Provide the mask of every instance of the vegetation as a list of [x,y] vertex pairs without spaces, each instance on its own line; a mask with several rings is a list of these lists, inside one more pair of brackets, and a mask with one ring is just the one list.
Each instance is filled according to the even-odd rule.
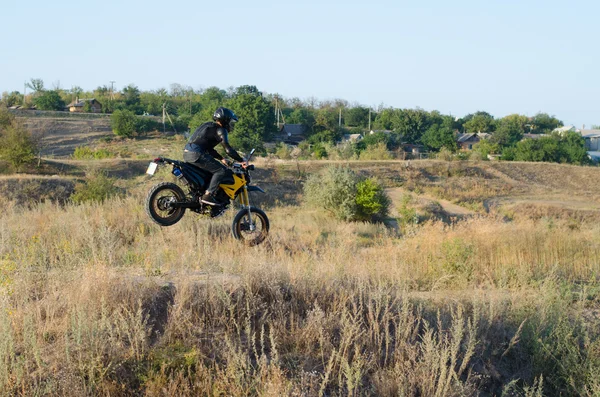
[[[153,225],[142,209],[143,195],[152,181],[137,179],[125,197],[60,205],[48,202],[26,207],[4,202],[0,227],[0,253],[0,390],[7,395],[357,395],[395,396],[400,395],[597,395],[600,391],[599,319],[600,289],[598,279],[600,258],[598,222],[584,219],[579,222],[546,213],[534,220],[531,208],[510,220],[493,211],[461,220],[422,219],[416,211],[420,190],[432,194],[440,182],[447,198],[463,203],[468,194],[474,201],[511,192],[504,185],[511,176],[557,189],[568,179],[571,192],[595,197],[598,188],[586,184],[598,169],[560,165],[424,162],[418,165],[352,163],[354,170],[323,170],[340,178],[362,175],[364,196],[371,199],[381,190],[370,177],[377,176],[411,191],[394,204],[405,223],[399,232],[378,223],[347,222],[298,204],[293,197],[297,165],[291,162],[255,175],[279,201],[271,203],[269,213],[279,232],[265,245],[243,250],[228,234],[230,219],[186,218],[167,232]],[[316,176],[323,163],[303,163],[306,171]],[[278,170],[278,182],[265,178]]]
[[118,190],[115,185],[115,179],[108,177],[105,173],[98,171],[93,171],[88,174],[85,181],[75,185],[75,190],[71,198],[74,203],[95,202],[102,202],[113,196],[118,195]]
[[361,179],[349,168],[330,166],[318,174],[314,174],[306,181],[304,189],[307,202],[315,207],[324,209],[332,214],[338,219],[349,221],[369,221],[385,217],[388,212],[390,202],[380,183],[374,179]]
[[36,142],[30,132],[9,113],[4,109],[0,108],[0,160],[7,161],[18,173],[24,165],[33,162],[36,156]]
[[[422,109],[400,109],[382,106],[374,110],[356,103],[352,105],[342,99],[318,102],[314,98],[304,101],[297,98],[284,98],[276,94],[263,93],[256,86],[246,85],[225,90],[215,87],[199,90],[177,84],[151,91],[142,91],[132,83],[113,93],[112,87],[102,86],[87,92],[77,85],[70,90],[46,90],[42,79],[31,79],[29,86],[33,93],[24,98],[19,92],[3,93],[2,102],[5,106],[35,104],[41,109],[60,109],[67,103],[78,97],[96,98],[102,105],[103,112],[116,114],[113,129],[117,135],[129,137],[162,129],[160,125],[150,117],[141,115],[161,116],[164,108],[168,117],[168,128],[177,132],[192,131],[203,123],[212,120],[212,115],[217,106],[225,106],[234,110],[241,120],[231,134],[231,143],[243,152],[255,147],[264,155],[264,142],[271,142],[276,134],[275,117],[275,105],[281,113],[281,121],[304,125],[308,144],[306,158],[319,159],[340,156],[330,150],[340,143],[345,134],[361,133],[365,139],[354,146],[352,156],[345,152],[344,157],[360,157],[363,152],[376,143],[384,141],[390,152],[402,153],[404,144],[422,145],[434,154],[442,150],[457,152],[456,134],[461,133],[476,133],[483,132],[491,134],[490,142],[496,146],[494,153],[488,153],[489,145],[477,157],[487,158],[487,154],[501,154],[504,160],[514,159],[517,145],[526,133],[539,134],[548,134],[564,124],[553,115],[539,113],[531,117],[515,114],[498,119],[483,110],[457,118],[434,111],[426,111]],[[559,161],[566,159],[582,165],[577,156],[558,156]],[[538,158],[538,153],[523,157]],[[364,158],[372,158],[372,154],[366,154]],[[369,127],[376,134],[370,134]],[[545,156],[553,159],[557,156]]]

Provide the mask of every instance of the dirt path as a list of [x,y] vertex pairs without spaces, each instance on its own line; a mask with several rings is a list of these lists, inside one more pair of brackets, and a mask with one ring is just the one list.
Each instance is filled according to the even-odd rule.
[[455,217],[466,217],[476,215],[476,212],[458,205],[446,200],[433,197],[426,194],[417,194],[408,191],[402,188],[391,188],[385,190],[392,202],[392,206],[391,211],[392,215],[397,216],[398,214],[396,207],[398,206],[401,201],[403,196],[408,193],[421,200],[439,203],[448,216]]

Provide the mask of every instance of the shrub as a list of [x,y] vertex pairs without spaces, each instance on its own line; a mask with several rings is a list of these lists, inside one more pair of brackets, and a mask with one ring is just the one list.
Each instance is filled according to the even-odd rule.
[[280,143],[277,147],[275,153],[275,154],[279,159],[283,159],[287,160],[292,158],[291,153],[291,151],[287,144],[283,143]]
[[111,117],[111,126],[114,134],[118,136],[133,137],[136,127],[137,119],[136,115],[132,112],[128,110],[116,110]]
[[442,148],[437,155],[437,159],[447,161],[452,161],[453,157],[454,157],[452,152],[449,150],[445,148]]
[[71,197],[72,201],[79,204],[85,202],[95,201],[96,202],[102,202],[108,198],[116,195],[118,191],[114,183],[114,179],[108,177],[105,173],[99,172],[94,172],[86,178],[85,182],[76,184],[74,193]]
[[75,159],[79,160],[83,160],[96,159],[96,160],[114,157],[114,154],[105,149],[101,149],[93,150],[90,147],[81,146],[76,148],[72,156]]
[[135,127],[135,131],[139,133],[146,133],[159,130],[162,127],[160,123],[146,116],[136,116]]
[[380,142],[373,145],[368,146],[365,150],[360,153],[360,160],[387,160],[392,159],[392,154],[388,151],[387,146],[385,142]]
[[366,221],[387,216],[389,210],[390,200],[385,193],[382,185],[375,178],[369,178],[361,181],[357,183],[356,203],[357,205],[357,219]]
[[305,199],[309,204],[327,211],[339,219],[349,221],[363,221],[370,220],[387,215],[390,202],[381,185],[374,179],[361,180],[351,169],[344,167],[330,166],[320,173],[311,175],[304,185]]
[[8,116],[3,117],[0,127],[0,159],[8,162],[18,173],[22,166],[31,162],[35,159],[37,150],[36,143],[30,131],[25,128],[22,124],[18,123],[15,119]]
[[320,159],[327,158],[328,156],[327,150],[325,148],[323,144],[317,143],[319,144],[315,144],[313,148],[313,154],[316,159]]

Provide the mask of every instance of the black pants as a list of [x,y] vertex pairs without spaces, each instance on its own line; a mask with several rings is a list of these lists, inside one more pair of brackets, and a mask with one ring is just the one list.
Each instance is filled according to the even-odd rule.
[[206,192],[214,194],[222,180],[227,176],[227,168],[221,163],[209,154],[204,152],[198,152],[184,151],[184,161],[194,163],[201,168],[213,174]]

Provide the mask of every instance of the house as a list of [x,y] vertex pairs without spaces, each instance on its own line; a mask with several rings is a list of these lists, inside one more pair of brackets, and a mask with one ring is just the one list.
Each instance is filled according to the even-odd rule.
[[474,145],[484,139],[487,139],[492,135],[488,133],[479,133],[469,133],[459,134],[456,139],[457,139],[457,143],[459,147],[459,149],[464,150],[472,150]]
[[585,141],[585,146],[588,151],[600,151],[600,130],[596,129],[597,130],[581,130],[581,134]]
[[553,132],[556,132],[560,134],[563,134],[567,132],[578,132],[577,128],[575,126],[571,125],[567,125],[567,126],[560,127],[553,130]]
[[277,134],[276,139],[285,143],[295,145],[306,139],[306,135],[307,129],[305,125],[301,124],[284,124]]
[[102,106],[95,98],[87,99],[80,99],[78,98],[73,102],[66,106],[70,112],[84,112],[84,106],[89,103],[91,113],[102,113]]
[[344,141],[347,142],[357,142],[363,139],[363,138],[362,134],[345,134],[343,138]]
[[401,145],[403,150],[408,153],[418,154],[420,153],[424,153],[425,151],[425,146],[420,144],[419,144],[402,143]]
[[388,130],[372,130],[368,133],[371,135],[378,133],[382,133],[388,135],[392,133],[394,131]]
[[522,140],[529,139],[538,139],[542,137],[549,136],[546,134],[537,134],[525,133],[523,136]]

